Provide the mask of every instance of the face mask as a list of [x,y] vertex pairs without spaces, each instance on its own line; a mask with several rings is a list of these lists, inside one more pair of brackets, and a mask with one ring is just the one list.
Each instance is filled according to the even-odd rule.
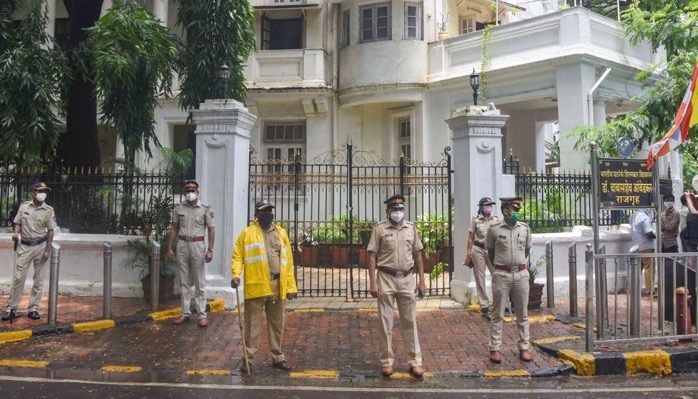
[[493,206],[491,205],[487,205],[482,207],[482,213],[486,215],[490,215],[491,214],[493,210]]
[[274,218],[274,214],[272,213],[262,213],[264,214],[259,214],[257,218],[259,223],[262,227],[268,227],[272,222]]
[[192,202],[196,200],[197,199],[197,195],[193,192],[190,192],[185,195],[187,201]]
[[37,201],[42,202],[44,202],[46,198],[47,194],[45,193],[37,193],[36,196]]
[[402,212],[397,211],[390,214],[390,219],[396,223],[400,223],[403,219],[404,217],[404,213]]
[[669,202],[664,202],[664,206],[667,208],[672,208],[674,206],[674,202],[668,201]]
[[521,216],[520,212],[512,212],[510,217],[512,221],[517,222],[521,220]]

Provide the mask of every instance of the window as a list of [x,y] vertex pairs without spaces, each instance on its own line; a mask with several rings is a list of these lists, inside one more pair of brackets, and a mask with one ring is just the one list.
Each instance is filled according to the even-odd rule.
[[413,3],[405,3],[405,39],[415,39],[420,40],[422,37],[421,31],[422,29],[421,12],[421,8],[419,4]]
[[303,49],[303,30],[304,23],[302,17],[290,19],[275,19],[267,17],[262,17],[261,38],[262,43],[261,50],[268,50],[293,49]]
[[70,44],[69,18],[55,18],[55,24],[54,37],[56,41],[62,50],[67,51],[69,48]]
[[398,126],[398,131],[399,143],[401,152],[406,158],[410,159],[412,158],[411,149],[411,124],[409,116],[404,118],[400,118],[397,122]]
[[350,10],[345,10],[342,15],[342,35],[341,46],[344,47],[348,46],[350,43]]
[[293,193],[295,168],[293,160],[295,156],[303,155],[306,139],[306,128],[304,122],[287,122],[285,123],[267,123],[264,130],[263,145],[265,149],[267,163],[268,161],[271,166],[269,171],[277,175],[278,178],[273,179],[280,184],[269,186],[267,190],[280,191],[284,194]]
[[382,4],[363,7],[360,8],[360,16],[361,42],[366,42],[384,40],[390,40],[390,31],[391,27],[390,14],[390,4]]
[[461,34],[465,34],[473,32],[477,31],[476,30],[476,20],[474,15],[470,15],[462,17],[461,22]]

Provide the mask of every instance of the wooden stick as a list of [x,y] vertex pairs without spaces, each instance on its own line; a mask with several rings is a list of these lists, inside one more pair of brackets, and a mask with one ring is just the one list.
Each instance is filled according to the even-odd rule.
[[246,345],[245,340],[243,328],[242,318],[240,306],[239,288],[235,288],[237,304],[238,318],[243,348],[243,355],[247,371],[247,375],[250,375],[250,368]]

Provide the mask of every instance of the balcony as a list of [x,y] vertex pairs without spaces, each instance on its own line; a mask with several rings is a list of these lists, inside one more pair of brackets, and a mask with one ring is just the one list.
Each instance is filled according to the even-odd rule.
[[322,49],[291,49],[289,50],[262,50],[252,55],[245,67],[244,74],[249,88],[282,88],[286,87],[317,88],[329,86],[329,80],[327,74],[327,53]]

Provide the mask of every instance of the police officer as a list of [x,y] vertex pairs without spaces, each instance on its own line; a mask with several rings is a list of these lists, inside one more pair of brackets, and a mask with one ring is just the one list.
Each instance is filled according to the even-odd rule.
[[491,277],[494,272],[493,266],[489,258],[485,243],[487,232],[492,225],[499,223],[499,217],[493,214],[495,202],[488,197],[482,197],[478,203],[478,214],[471,219],[467,248],[467,252],[464,264],[473,268],[476,284],[477,293],[481,311],[484,316],[488,316],[490,302],[486,290],[486,280],[485,269],[489,270]]
[[490,260],[494,266],[494,272],[492,278],[493,304],[491,309],[490,332],[490,362],[501,363],[500,349],[502,341],[503,315],[507,300],[510,296],[514,304],[517,321],[518,345],[520,353],[520,359],[527,362],[531,361],[529,327],[527,311],[529,288],[529,272],[526,267],[527,260],[532,242],[530,230],[528,225],[520,221],[521,217],[520,210],[522,198],[518,197],[511,198],[500,198],[502,214],[504,221],[491,227],[487,232],[486,243]]
[[[400,326],[411,374],[419,379],[423,374],[422,357],[418,339],[416,320],[416,306],[415,295],[416,289],[422,297],[426,290],[422,259],[423,246],[414,224],[404,220],[405,198],[401,195],[394,195],[385,201],[388,219],[375,225],[367,248],[369,255],[368,261],[371,295],[378,300],[378,310],[381,328],[378,339],[383,376],[390,376],[393,372],[394,354],[392,348],[392,334],[394,314],[394,303],[397,302],[400,319]],[[413,272],[417,272],[418,282],[416,288]]]
[[[248,358],[253,359],[259,347],[263,311],[266,311],[270,352],[272,356],[272,367],[280,370],[291,371],[292,367],[285,358],[282,348],[285,312],[285,300],[294,300],[297,289],[294,274],[293,254],[288,235],[284,228],[274,223],[274,205],[264,199],[255,203],[255,222],[243,230],[236,240],[231,267],[233,278],[231,282],[232,288],[237,289],[241,282],[240,275],[244,272],[244,336],[247,347]],[[242,362],[241,371],[247,373],[246,363]],[[254,365],[250,362],[250,368]]]
[[33,286],[29,300],[27,316],[31,319],[36,320],[40,319],[39,308],[46,271],[55,229],[57,225],[53,208],[45,203],[47,193],[51,191],[44,182],[37,182],[32,187],[32,200],[22,203],[14,219],[13,234],[13,240],[19,240],[17,264],[14,270],[10,295],[5,313],[2,317],[3,321],[13,320],[16,316],[16,311],[21,299],[28,270],[30,265],[34,265]]
[[[198,199],[199,191],[199,184],[194,180],[186,180],[183,189],[186,201],[175,206],[173,211],[172,224],[169,234],[167,258],[171,260],[175,259],[175,254],[172,248],[174,243],[178,238],[176,257],[180,281],[181,299],[181,315],[173,321],[175,325],[179,325],[189,320],[191,316],[191,308],[192,286],[198,315],[198,325],[205,328],[208,324],[206,309],[206,296],[205,263],[211,262],[215,240],[214,217],[212,207],[203,203]],[[205,232],[208,232],[208,247],[205,243]]]

